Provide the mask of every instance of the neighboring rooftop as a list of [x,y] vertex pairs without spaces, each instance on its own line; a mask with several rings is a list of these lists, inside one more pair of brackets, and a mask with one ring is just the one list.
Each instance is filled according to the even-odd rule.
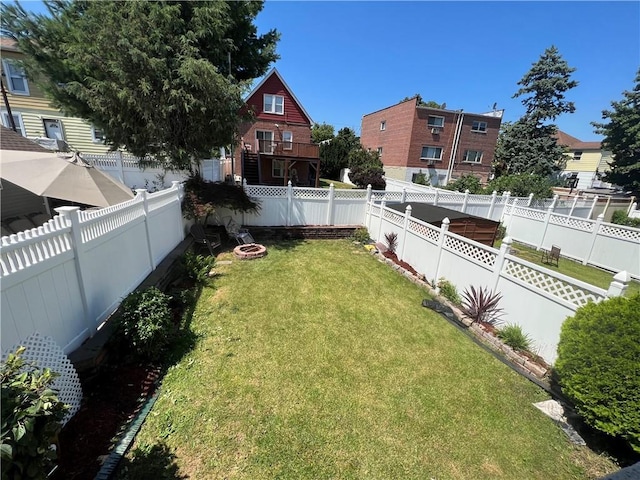
[[[502,118],[504,111],[503,109],[499,110],[494,110],[490,112],[483,113],[479,113],[465,112],[461,109],[455,110],[444,108],[438,108],[425,105],[416,104],[416,108],[424,109],[428,110],[452,113],[463,113],[466,115],[485,116],[498,118]],[[377,113],[387,109],[392,108],[398,105],[403,103],[412,101],[416,101],[416,97],[411,97],[411,98],[397,102],[398,103],[377,110],[363,115],[363,117]]]
[[591,141],[593,142],[585,142],[578,139],[560,130],[558,130],[556,135],[559,145],[565,145],[574,150],[580,150],[578,149],[589,150],[601,150],[601,142]]
[[24,137],[10,129],[0,125],[0,150],[26,151],[41,152],[51,152],[51,151]]
[[8,51],[14,51],[18,52],[19,50],[17,46],[17,42],[15,40],[8,37],[0,37],[0,49]]

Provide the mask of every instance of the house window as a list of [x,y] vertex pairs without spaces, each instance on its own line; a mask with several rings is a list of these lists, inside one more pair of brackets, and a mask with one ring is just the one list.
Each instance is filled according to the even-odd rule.
[[92,139],[93,143],[104,143],[106,139],[106,136],[103,130],[98,128],[98,127],[93,126],[91,127],[92,135]]
[[[16,130],[21,136],[26,137],[26,133],[22,119],[21,114],[12,112],[12,116],[15,124]],[[11,125],[9,120],[9,116],[7,112],[2,112],[2,122],[5,127],[11,129]]]
[[285,163],[284,160],[282,160],[274,159],[272,163],[272,177],[277,178],[284,178],[285,167]]
[[428,117],[427,126],[430,128],[443,128],[444,124],[444,117],[440,116],[430,116]]
[[381,121],[380,124],[380,130],[382,131],[386,130],[386,121]]
[[27,79],[23,68],[18,61],[6,59],[2,61],[4,72],[6,76],[8,88],[12,94],[23,95],[29,95],[29,91]]
[[573,154],[573,160],[576,161],[580,161],[583,152],[581,151],[575,151]]
[[383,152],[383,147],[378,147],[377,150],[378,155],[381,157]]
[[291,131],[283,131],[282,135],[283,147],[284,150],[292,150],[293,148],[293,135]]
[[466,150],[465,153],[463,161],[469,163],[481,163],[482,159],[482,151],[468,150]]
[[59,119],[43,119],[43,123],[46,137],[51,139],[64,140],[64,135],[62,123]]
[[486,133],[487,127],[487,122],[481,121],[473,121],[471,131],[475,132]]
[[265,113],[284,114],[284,96],[264,94],[264,101],[263,110]]
[[266,131],[256,130],[256,136],[258,147],[258,152],[263,153],[267,153],[271,154],[274,150],[274,135],[272,131]]
[[441,160],[442,156],[442,147],[423,146],[422,149],[420,160]]

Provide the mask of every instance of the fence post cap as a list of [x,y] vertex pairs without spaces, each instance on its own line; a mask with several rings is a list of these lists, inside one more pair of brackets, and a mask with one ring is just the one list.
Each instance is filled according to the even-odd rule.
[[55,211],[62,215],[67,215],[74,211],[80,210],[80,207],[76,206],[64,206],[60,207],[54,208]]
[[615,275],[613,277],[614,280],[625,284],[631,281],[631,275],[626,271],[622,271],[620,272],[619,272]]
[[135,189],[136,195],[143,195],[147,193],[148,193],[147,189]]
[[442,224],[449,225],[450,223],[450,221],[448,217],[446,217],[442,220]]
[[405,212],[411,212],[412,208],[413,207],[409,204],[408,204],[405,210]]
[[511,245],[513,243],[513,239],[509,236],[503,237],[502,244]]
[[602,213],[598,215],[597,220],[603,221],[604,219],[604,213]]

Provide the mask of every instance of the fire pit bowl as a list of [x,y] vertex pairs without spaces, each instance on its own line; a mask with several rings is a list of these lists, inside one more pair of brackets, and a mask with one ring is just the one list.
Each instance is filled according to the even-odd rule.
[[266,247],[260,244],[253,243],[247,244],[240,245],[235,248],[233,252],[236,258],[243,260],[259,258],[265,256],[267,252]]

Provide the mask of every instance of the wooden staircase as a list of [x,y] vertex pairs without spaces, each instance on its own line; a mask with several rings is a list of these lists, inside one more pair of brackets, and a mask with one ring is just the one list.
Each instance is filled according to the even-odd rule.
[[256,185],[260,184],[259,159],[259,154],[251,152],[245,150],[242,154],[243,168],[243,175],[246,180],[247,184],[252,185]]

